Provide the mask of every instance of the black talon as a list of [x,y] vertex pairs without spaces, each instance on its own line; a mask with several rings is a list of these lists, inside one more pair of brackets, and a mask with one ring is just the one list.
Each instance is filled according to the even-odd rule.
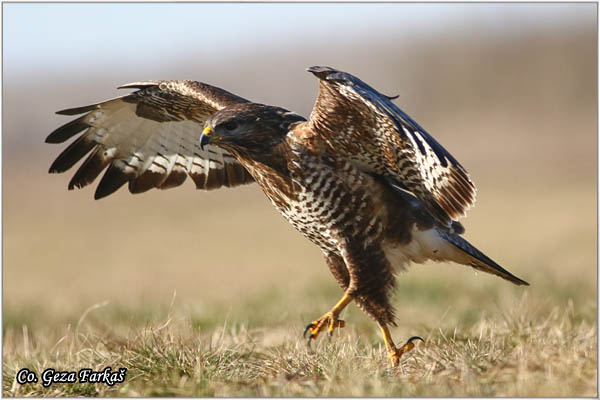
[[[308,324],[305,328],[305,329],[303,333],[303,337],[306,338],[306,335],[308,331],[309,331],[313,324],[311,323],[312,324]],[[312,338],[310,336],[309,338],[309,343]],[[312,337],[312,334],[311,335]]]
[[407,340],[407,344],[410,343],[412,343],[412,341],[417,340],[421,340],[422,342],[426,342],[421,337],[417,336],[414,336],[412,337]]

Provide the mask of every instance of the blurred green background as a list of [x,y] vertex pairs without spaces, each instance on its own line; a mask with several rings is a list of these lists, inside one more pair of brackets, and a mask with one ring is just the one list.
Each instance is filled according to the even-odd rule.
[[[294,327],[313,317],[315,293],[331,293],[317,305],[324,308],[340,295],[318,249],[298,234],[273,208],[256,185],[205,193],[195,190],[190,180],[180,188],[131,196],[125,188],[101,201],[93,201],[93,186],[71,192],[65,188],[72,174],[47,175],[48,166],[65,146],[44,144],[45,136],[70,118],[54,115],[56,110],[89,104],[119,95],[115,87],[133,81],[156,79],[193,79],[219,86],[254,101],[282,106],[308,116],[317,92],[317,81],[303,69],[313,65],[328,65],[353,73],[385,94],[400,96],[395,102],[434,136],[468,169],[479,190],[476,206],[463,221],[468,239],[509,270],[532,284],[527,296],[543,303],[565,305],[568,299],[595,319],[597,283],[597,5],[591,4],[143,4],[3,4],[3,325],[20,330],[22,325],[49,327],[106,299],[114,309],[151,310],[157,305],[168,305],[175,290],[179,302],[195,312],[220,305],[238,316],[252,304],[288,315]],[[399,307],[407,307],[414,322],[436,324],[452,306],[477,314],[482,303],[472,303],[473,293],[494,298],[520,297],[524,291],[511,289],[506,282],[458,266],[430,265],[414,267],[400,278]],[[428,313],[416,314],[431,302]]]

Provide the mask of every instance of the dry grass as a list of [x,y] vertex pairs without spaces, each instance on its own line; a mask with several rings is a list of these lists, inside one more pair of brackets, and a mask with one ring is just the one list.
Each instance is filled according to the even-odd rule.
[[[535,304],[524,294],[520,299],[503,300],[502,309],[493,306],[490,313],[482,312],[472,324],[461,320],[453,327],[443,321],[417,329],[427,340],[404,357],[399,368],[392,370],[387,367],[387,359],[372,326],[364,323],[352,324],[329,342],[322,339],[310,350],[301,339],[299,324],[284,320],[243,317],[252,307],[246,307],[241,315],[225,316],[222,309],[213,309],[210,315],[196,316],[183,312],[176,306],[145,318],[138,315],[129,320],[119,319],[109,306],[91,310],[83,320],[29,331],[10,325],[4,335],[4,395],[15,396],[377,396],[596,396],[596,330],[593,320],[596,306],[589,303],[587,309],[576,311],[571,300],[564,308]],[[13,380],[17,370],[24,367],[40,372],[49,367],[68,370],[90,367],[100,370],[107,366],[128,369],[126,383],[112,387],[102,384],[56,384],[46,389],[41,384],[19,385]],[[270,304],[280,304],[283,299],[273,295]],[[356,319],[356,315],[345,315],[349,319]],[[445,310],[449,315],[457,310]]]

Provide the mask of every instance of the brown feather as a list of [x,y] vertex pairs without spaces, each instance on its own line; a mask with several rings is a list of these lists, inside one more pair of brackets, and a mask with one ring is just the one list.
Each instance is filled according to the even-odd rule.
[[187,179],[187,174],[185,170],[180,168],[173,168],[173,169],[166,179],[158,188],[162,190],[176,187],[181,185]]
[[49,170],[49,173],[60,173],[69,169],[80,160],[96,146],[96,143],[89,139],[88,135],[82,135],[72,143],[58,156],[52,164]]
[[252,181],[253,179],[243,166],[238,163],[225,162],[225,176],[224,185],[228,187],[234,187]]
[[203,173],[197,173],[199,174],[193,173],[189,173],[190,177],[191,177],[195,184],[197,189],[205,189],[206,179],[207,181],[207,175]]
[[99,109],[101,103],[98,103],[94,104],[85,106],[72,108],[61,110],[56,112],[56,114],[63,115],[76,115]]
[[204,184],[203,189],[209,190],[218,188],[222,185],[223,179],[223,173],[222,169],[211,169],[206,177],[206,181]]
[[79,168],[69,183],[68,188],[70,190],[74,189],[75,187],[80,188],[84,187],[93,182],[112,160],[112,158],[107,156],[104,149],[99,146],[97,146]]
[[[249,103],[245,99],[221,89],[203,83],[190,81],[157,81],[153,82],[136,82],[122,87],[141,89],[124,96],[90,105],[62,110],[58,114],[71,115],[93,112],[82,116],[58,128],[48,136],[47,141],[53,143],[62,142],[93,125],[94,129],[90,136],[94,143],[79,139],[65,150],[51,166],[51,172],[62,172],[70,167],[92,149],[95,142],[102,149],[111,148],[110,161],[97,150],[77,172],[69,184],[70,188],[85,186],[95,179],[114,157],[119,168],[127,172],[128,180],[134,179],[141,161],[161,157],[167,160],[167,164],[160,160],[151,169],[164,168],[166,173],[144,173],[128,185],[131,193],[140,193],[154,187],[164,189],[181,185],[192,168],[197,176],[196,169],[201,162],[202,169],[214,163],[219,164],[215,169],[202,171],[202,177],[196,176],[194,181],[200,189],[214,189],[224,186],[233,186],[254,182],[236,159],[224,150],[209,146],[208,151],[200,151],[198,142],[205,121],[217,111],[232,105]],[[99,186],[97,195],[103,197],[115,191],[114,185],[122,186],[124,177],[111,169]],[[188,168],[187,161],[181,161],[186,166],[177,167],[177,160],[193,159],[200,159]],[[224,160],[233,166],[226,172],[223,167]],[[175,166],[171,165],[175,153],[180,156],[175,162]],[[134,175],[129,169],[137,170]],[[191,124],[198,124],[195,130]],[[154,144],[160,144],[159,150]]]
[[61,143],[65,141],[76,134],[89,127],[89,125],[85,121],[88,115],[85,115],[55,129],[52,133],[50,133],[44,142],[48,143]]
[[136,178],[129,181],[128,190],[133,194],[137,194],[145,192],[153,188],[160,186],[165,179],[164,173],[159,173],[149,169],[148,169]]
[[319,93],[308,126],[327,141],[335,152],[352,160],[364,171],[384,176],[402,184],[423,202],[443,225],[449,226],[452,220],[463,216],[475,201],[475,187],[462,167],[439,143],[407,115],[393,104],[387,96],[383,95],[352,75],[327,67],[312,67],[307,70],[319,78]]
[[95,191],[94,198],[97,200],[105,197],[111,194],[117,190],[127,182],[133,178],[136,175],[132,173],[126,173],[119,168],[113,163],[109,167],[103,176]]

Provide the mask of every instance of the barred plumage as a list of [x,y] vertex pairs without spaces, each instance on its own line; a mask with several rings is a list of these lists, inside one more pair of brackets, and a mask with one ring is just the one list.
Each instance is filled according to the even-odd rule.
[[463,216],[475,201],[476,189],[462,165],[419,125],[390,101],[390,97],[381,94],[359,79],[349,74],[327,67],[310,67],[309,71],[319,78],[320,90],[310,121],[311,126],[321,134],[336,150],[340,155],[344,155],[361,164],[365,169],[388,177],[402,184],[422,201],[431,213],[440,223],[449,226],[451,221]]
[[128,95],[93,105],[59,112],[66,115],[86,114],[50,133],[47,142],[58,143],[84,131],[52,164],[49,172],[64,172],[88,153],[92,152],[70,181],[69,188],[87,186],[108,166],[96,192],[96,198],[106,197],[127,182],[132,193],[139,193],[155,187],[163,189],[181,185],[189,174],[198,188],[211,189],[256,181],[279,212],[302,234],[321,248],[332,273],[344,291],[344,296],[330,311],[307,327],[311,340],[326,328],[330,334],[344,323],[338,319],[340,311],[352,300],[380,325],[393,366],[400,356],[413,346],[411,340],[399,349],[394,345],[387,326],[394,323],[394,311],[389,299],[395,284],[394,271],[428,260],[457,262],[501,277],[517,285],[528,285],[501,267],[461,237],[465,230],[457,220],[475,202],[475,187],[461,164],[421,127],[383,95],[352,75],[326,67],[313,67],[308,70],[319,78],[319,94],[309,120],[282,108],[253,103],[223,90],[202,83],[186,81],[137,82],[124,87],[141,89]]
[[166,189],[181,185],[189,175],[199,189],[211,190],[224,186],[230,187],[253,182],[252,178],[238,161],[224,150],[214,146],[200,147],[201,127],[209,116],[227,106],[248,101],[218,88],[197,82],[185,81],[157,81],[153,82],[139,82],[122,86],[121,88],[140,88],[136,92],[96,104],[59,111],[58,114],[69,115],[86,114],[58,128],[47,137],[46,143],[62,143],[77,133],[85,131],[81,136],[61,153],[50,168],[50,173],[65,172],[91,151],[89,156],[79,169],[69,184],[69,189],[84,187],[94,181],[105,168],[109,167],[99,184],[94,198],[98,199],[109,195],[128,182],[130,193],[141,193],[153,188]]

